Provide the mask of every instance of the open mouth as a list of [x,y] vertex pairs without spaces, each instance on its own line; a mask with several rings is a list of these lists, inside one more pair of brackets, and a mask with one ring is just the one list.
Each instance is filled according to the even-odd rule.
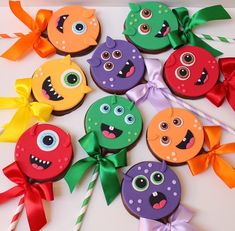
[[43,83],[42,88],[42,93],[46,99],[47,98],[49,100],[57,101],[65,99],[57,93],[53,87],[51,82],[51,78],[50,76],[46,78]]
[[200,77],[195,84],[196,85],[203,85],[208,79],[208,73],[206,69],[204,67],[202,73]]
[[56,27],[59,32],[63,33],[63,27],[64,23],[69,15],[64,15],[60,16],[60,18],[58,20],[57,27]]
[[170,32],[170,28],[168,23],[165,19],[164,21],[161,28],[157,34],[154,36],[158,38],[164,37]]
[[195,143],[195,139],[191,131],[189,130],[188,130],[186,135],[183,139],[176,147],[180,149],[187,149],[191,148],[194,144]]
[[128,60],[125,64],[125,66],[121,69],[123,70],[120,70],[117,76],[121,78],[128,78],[134,74],[135,70],[135,69],[134,65],[132,61]]
[[43,170],[48,168],[51,164],[51,162],[49,161],[47,161],[40,159],[33,155],[30,155],[30,162],[33,167],[34,168],[38,170]]
[[150,203],[154,209],[162,209],[167,203],[166,197],[163,193],[159,192],[153,192],[150,197],[149,199]]
[[120,130],[112,126],[107,125],[103,123],[101,125],[102,134],[107,138],[110,139],[114,139],[118,137],[122,134],[123,131]]

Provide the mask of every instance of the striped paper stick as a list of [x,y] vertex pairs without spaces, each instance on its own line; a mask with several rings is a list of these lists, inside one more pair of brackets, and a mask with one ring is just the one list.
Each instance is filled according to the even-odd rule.
[[19,38],[23,36],[25,34],[21,33],[10,33],[12,34],[9,33],[7,34],[0,34],[0,39],[6,39],[15,38]]
[[206,34],[196,34],[199,38],[213,41],[217,41],[227,43],[235,43],[235,38],[229,38],[221,36],[214,36]]

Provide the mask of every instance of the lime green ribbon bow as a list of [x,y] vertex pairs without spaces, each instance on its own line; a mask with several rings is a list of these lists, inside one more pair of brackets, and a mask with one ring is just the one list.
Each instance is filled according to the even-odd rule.
[[192,29],[197,26],[206,23],[206,22],[216,20],[231,19],[231,17],[228,13],[223,7],[222,5],[214,5],[216,6],[212,6],[204,8],[195,13],[190,19],[189,14],[189,13],[187,9],[183,7],[173,9],[173,12],[176,16],[180,25],[180,30],[176,30],[169,33],[168,36],[169,39],[171,44],[174,49],[178,48],[178,47],[188,43],[192,45],[201,47],[209,51],[212,55],[216,57],[223,54],[209,45],[193,33]]
[[89,157],[80,160],[74,164],[66,174],[65,179],[69,187],[71,192],[73,191],[77,184],[79,184],[81,180],[86,173],[90,168],[94,166],[98,166],[99,170],[101,183],[106,200],[108,206],[115,198],[120,192],[120,188],[121,188],[116,169],[127,165],[126,154],[127,153],[126,149],[123,149],[119,152],[115,154],[104,156],[102,155],[100,147],[96,136],[94,132],[90,132],[83,136],[79,141],[84,150],[86,151]]

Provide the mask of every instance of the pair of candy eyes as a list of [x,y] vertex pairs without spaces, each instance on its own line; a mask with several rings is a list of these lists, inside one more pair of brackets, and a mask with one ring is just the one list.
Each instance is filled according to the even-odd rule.
[[83,21],[76,21],[78,22],[73,23],[72,28],[72,30],[75,34],[80,35],[84,34],[86,32],[87,28],[86,22],[85,24]]
[[82,80],[82,79],[81,75],[82,76],[80,72],[74,69],[68,69],[70,70],[66,70],[61,76],[61,82],[64,87],[69,88],[73,88],[77,87],[81,84]]
[[40,132],[37,137],[37,144],[40,149],[47,152],[55,150],[59,144],[59,137],[57,133],[51,130],[45,130],[41,132]]
[[[124,114],[125,110],[124,107],[123,107],[119,105],[114,108],[114,113],[116,116],[120,116]],[[130,125],[134,123],[135,121],[135,117],[131,114],[127,114],[124,118],[125,123]],[[109,104],[102,104],[100,107],[100,111],[104,114],[106,114],[110,112],[111,108]]]
[[[146,8],[147,9],[142,9],[140,12],[140,17],[145,20],[147,20],[151,18],[152,16],[152,12],[151,10]],[[139,33],[145,35],[149,33],[150,31],[150,26],[148,24],[144,23],[144,24],[139,25],[138,29]]]
[[[111,62],[109,61],[105,63],[104,66],[103,66],[106,71],[112,71],[114,67],[114,64]],[[119,50],[114,50],[112,53],[112,57],[115,59],[120,59],[122,56],[122,52]],[[104,60],[109,60],[111,56],[111,54],[107,51],[103,51],[101,54],[101,59]]]

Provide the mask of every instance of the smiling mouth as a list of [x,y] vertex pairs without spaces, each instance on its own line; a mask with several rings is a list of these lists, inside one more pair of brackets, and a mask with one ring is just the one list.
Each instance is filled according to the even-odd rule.
[[102,133],[106,138],[110,139],[114,139],[118,137],[122,134],[123,131],[120,130],[112,126],[110,126],[106,124],[102,123],[101,125],[101,129]]
[[191,131],[189,130],[188,130],[186,135],[183,139],[176,147],[180,149],[187,149],[191,148],[194,144],[195,143],[195,139]]
[[130,60],[128,60],[125,64],[125,66],[121,69],[123,70],[120,70],[117,76],[121,78],[128,78],[134,74],[135,72],[135,68],[133,62]]
[[61,16],[60,17],[58,21],[57,26],[58,27],[56,27],[59,32],[63,33],[63,27],[64,23],[69,15],[63,15]]
[[204,67],[202,73],[200,77],[195,84],[196,85],[203,85],[208,79],[208,73],[206,69]]
[[165,19],[164,21],[161,28],[157,34],[156,33],[155,37],[160,38],[164,37],[170,32],[170,28],[168,23]]
[[150,203],[154,209],[159,210],[157,209],[162,209],[167,203],[166,197],[163,193],[159,192],[153,192],[150,197],[149,199]]
[[45,95],[43,96],[49,100],[58,101],[65,99],[57,93],[53,87],[51,82],[51,78],[50,76],[46,78],[43,83],[42,88],[42,94]]
[[47,161],[40,159],[33,155],[30,155],[30,162],[33,168],[37,169],[38,170],[44,170],[48,168],[51,164],[51,162],[49,161]]

